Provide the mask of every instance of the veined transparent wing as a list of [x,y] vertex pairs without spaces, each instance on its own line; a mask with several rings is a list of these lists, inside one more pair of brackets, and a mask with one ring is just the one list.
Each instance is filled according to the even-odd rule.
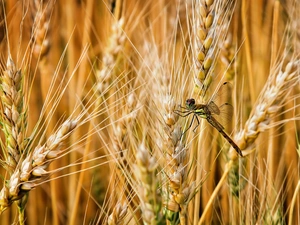
[[224,82],[215,93],[207,104],[208,108],[210,111],[213,117],[221,124],[226,127],[226,126],[231,124],[233,113],[234,112],[233,107],[229,102],[230,102],[231,98],[232,85],[228,82]]
[[232,97],[232,84],[228,82],[224,82],[224,83],[220,85],[218,89],[214,93],[208,102],[208,105],[211,102],[213,102],[219,107],[226,102],[230,103],[230,101]]
[[220,114],[220,111],[219,106],[218,106],[213,102],[215,101],[210,101],[212,102],[209,102],[207,106],[208,106],[209,111],[213,114],[218,115]]

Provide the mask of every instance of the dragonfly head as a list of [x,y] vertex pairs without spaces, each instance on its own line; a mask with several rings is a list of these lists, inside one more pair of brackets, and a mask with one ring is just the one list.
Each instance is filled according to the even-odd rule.
[[195,105],[195,99],[191,98],[192,99],[187,99],[186,102],[186,108],[189,109],[194,109]]

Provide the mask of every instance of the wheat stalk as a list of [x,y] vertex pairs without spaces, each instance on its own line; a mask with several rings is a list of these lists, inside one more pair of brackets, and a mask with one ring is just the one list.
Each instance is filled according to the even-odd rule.
[[[276,69],[270,76],[249,118],[245,124],[244,129],[237,134],[235,139],[243,152],[244,156],[251,154],[253,151],[252,147],[259,134],[264,131],[269,127],[271,121],[270,118],[279,111],[281,107],[291,90],[291,88],[299,82],[300,65],[298,60],[294,60],[286,65],[283,70],[279,65]],[[239,169],[239,167],[235,166],[238,162],[238,157],[236,152],[232,148],[229,155],[230,159],[226,165],[226,169],[223,174],[221,179],[213,193],[211,198],[214,199],[220,188],[224,183],[229,173],[232,169]],[[211,207],[212,201],[206,207],[199,222],[199,224],[203,223],[204,219],[205,219],[208,208]],[[239,174],[239,172],[234,172],[235,174]]]
[[[98,99],[97,105],[103,102],[107,111],[107,117],[111,125],[107,130],[108,134],[107,146],[104,150],[115,160],[110,164],[111,180],[116,181],[112,184],[111,193],[118,193],[116,197],[122,198],[121,193],[126,192],[130,192],[131,186],[127,184],[126,179],[130,179],[132,172],[129,168],[131,155],[135,150],[131,145],[131,141],[135,127],[139,109],[141,106],[141,97],[137,90],[136,83],[128,78],[129,74],[122,74],[123,65],[119,58],[123,56],[124,47],[126,42],[126,37],[123,29],[124,29],[125,17],[114,20],[111,26],[111,32],[108,38],[107,44],[104,49],[100,66],[96,73],[96,83],[94,91]],[[106,107],[112,103],[113,107]],[[128,182],[132,185],[131,181]],[[114,218],[115,216],[113,211]]]
[[[150,68],[150,76],[153,80],[149,81],[149,101],[151,103],[146,117],[153,118],[160,118],[153,126],[150,136],[154,138],[156,145],[153,146],[151,152],[159,164],[161,172],[157,173],[156,183],[161,181],[157,179],[163,180],[161,190],[161,202],[164,208],[164,217],[172,224],[188,224],[188,213],[187,206],[194,195],[196,191],[195,183],[189,179],[190,171],[189,149],[185,145],[184,140],[181,140],[183,134],[179,121],[179,117],[174,111],[178,107],[176,103],[175,98],[170,92],[176,85],[180,86],[181,78],[178,79],[179,85],[175,80],[175,73],[184,71],[184,64],[178,59],[179,65],[176,72],[172,71],[172,65],[169,65],[169,58],[165,55],[161,55],[154,45],[150,42],[146,42],[144,49],[146,53],[144,60],[146,71]],[[163,208],[153,204],[150,198],[141,199],[141,205],[149,205],[152,209]],[[158,223],[161,216],[157,210],[152,210],[152,214],[156,216]],[[151,113],[155,108],[153,116]],[[146,220],[149,224],[152,221]],[[166,41],[166,46],[170,41]],[[153,181],[152,187],[155,183]],[[177,57],[175,55],[171,57]],[[146,187],[147,185],[142,185]]]
[[[3,154],[6,158],[2,162],[2,166],[6,169],[10,176],[5,181],[0,193],[0,207],[1,213],[16,202],[19,210],[19,223],[24,224],[25,220],[24,215],[24,211],[28,196],[29,191],[39,185],[44,179],[48,178],[51,173],[46,171],[50,163],[60,157],[67,150],[61,149],[62,145],[72,132],[77,126],[79,119],[84,115],[82,114],[75,119],[68,119],[59,127],[55,133],[51,135],[45,144],[34,147],[33,143],[38,134],[35,129],[30,137],[26,139],[27,115],[27,111],[24,106],[25,98],[23,92],[23,87],[22,83],[24,74],[21,70],[17,70],[10,55],[9,55],[6,68],[2,73],[1,81],[1,87],[2,115],[1,119],[3,126],[3,132],[5,135],[5,143],[2,143],[3,149]],[[62,93],[56,93],[59,101],[64,90],[63,88]],[[44,126],[44,122],[39,121],[39,125]]]
[[1,191],[0,198],[0,208],[1,212],[8,208],[13,202],[17,202],[19,210],[19,223],[24,224],[24,211],[27,200],[27,196],[28,192],[38,185],[39,181],[48,174],[45,170],[52,161],[58,157],[63,151],[60,149],[61,145],[70,134],[77,124],[77,120],[68,120],[59,128],[57,132],[49,137],[48,141],[44,145],[35,147],[34,150],[31,150],[32,137],[26,139],[27,115],[27,111],[24,106],[24,98],[22,81],[23,77],[21,70],[17,70],[10,55],[9,55],[5,69],[2,73],[1,80],[1,87],[2,115],[1,120],[3,125],[2,129],[4,133],[6,142],[2,144],[4,150],[3,154],[5,158],[2,164],[10,175],[9,179],[6,180]]

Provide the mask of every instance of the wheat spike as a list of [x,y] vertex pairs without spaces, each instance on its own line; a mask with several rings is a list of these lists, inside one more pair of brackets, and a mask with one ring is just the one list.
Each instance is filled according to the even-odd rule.
[[244,129],[236,135],[235,139],[238,143],[239,147],[244,150],[245,149],[250,148],[260,133],[266,130],[269,126],[270,120],[274,114],[278,112],[291,90],[294,85],[298,84],[299,80],[300,62],[299,60],[295,60],[290,62],[282,70],[279,66],[273,73],[266,84],[264,89],[253,109],[249,118],[245,124]]
[[35,0],[32,2],[33,16],[34,20],[32,36],[33,40],[33,54],[35,57],[40,59],[41,61],[44,60],[49,51],[51,44],[49,37],[50,29],[50,23],[51,9],[53,2],[54,1],[50,0],[46,5],[43,1],[39,0]]
[[1,79],[1,99],[3,108],[1,118],[3,125],[2,129],[4,133],[6,142],[3,146],[6,146],[4,153],[5,159],[5,168],[11,173],[13,172],[19,162],[22,154],[23,154],[26,143],[25,138],[25,134],[27,123],[27,114],[26,109],[24,105],[24,96],[22,86],[22,74],[21,70],[17,70],[15,65],[10,55],[7,61],[5,70],[2,72]]
[[48,177],[50,173],[46,171],[46,170],[50,163],[61,155],[65,151],[61,147],[66,138],[68,138],[77,125],[78,121],[70,119],[64,122],[56,132],[52,135],[49,138],[45,144],[41,146],[38,146],[23,159],[23,158],[18,162],[18,166],[16,167],[9,180],[3,187],[0,193],[0,208],[2,212],[8,207],[15,201],[21,199],[24,195],[37,186],[43,179]]

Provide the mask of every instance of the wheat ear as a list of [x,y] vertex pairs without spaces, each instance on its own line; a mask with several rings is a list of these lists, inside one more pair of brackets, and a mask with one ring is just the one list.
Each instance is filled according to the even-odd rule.
[[5,158],[4,162],[4,166],[7,171],[11,174],[14,170],[19,162],[21,156],[24,152],[25,144],[26,146],[25,134],[27,123],[27,113],[24,104],[24,96],[22,86],[22,75],[21,70],[17,70],[11,56],[9,56],[6,65],[6,69],[2,72],[1,79],[1,92],[2,112],[1,117],[2,125],[2,129],[4,133],[6,142],[3,146],[7,146],[3,150],[3,154]]
[[[249,149],[250,151],[244,151],[247,156],[247,152],[251,153],[251,147],[257,138],[259,134],[267,129],[271,120],[272,116],[278,112],[282,106],[284,101],[294,85],[298,84],[299,80],[300,66],[300,60],[293,60],[287,64],[284,69],[278,68],[274,73],[274,75],[271,75],[260,97],[254,107],[249,118],[245,124],[244,128],[241,132],[237,133],[235,139],[241,149]],[[236,158],[232,156],[232,160]]]
[[221,51],[220,57],[220,61],[222,62],[224,69],[225,72],[226,70],[225,77],[227,81],[231,81],[233,80],[236,73],[237,64],[236,57],[236,53],[235,55],[236,49],[233,43],[233,37],[231,33],[230,34],[229,32],[224,41],[220,47]]
[[[205,94],[207,90],[212,82],[214,74],[214,65],[216,61],[215,59],[218,55],[218,50],[217,46],[219,40],[224,38],[226,32],[221,32],[221,27],[227,27],[229,23],[223,18],[231,11],[229,6],[226,12],[226,2],[221,2],[213,0],[198,0],[195,6],[196,15],[196,19],[195,23],[197,27],[196,30],[196,52],[197,56],[195,62],[196,70],[198,71],[194,78],[195,83],[196,87],[200,88],[200,95]],[[225,24],[221,24],[222,26],[219,25],[220,22]],[[232,2],[227,5],[231,6]]]
[[164,103],[163,108],[165,110],[164,121],[168,126],[163,130],[165,130],[163,138],[164,138],[164,143],[163,148],[165,152],[165,156],[162,156],[163,160],[163,169],[166,174],[167,181],[164,187],[166,195],[162,197],[164,197],[164,204],[166,208],[166,215],[168,220],[174,222],[174,219],[178,217],[177,214],[179,214],[180,224],[187,224],[187,206],[190,201],[194,195],[196,191],[196,186],[194,181],[191,182],[188,177],[189,173],[189,159],[188,148],[184,146],[181,139],[182,135],[181,128],[178,123],[178,115],[174,112],[176,108],[175,102],[171,95],[165,95],[163,103]]
[[134,167],[134,171],[137,179],[139,183],[137,192],[140,199],[141,204],[141,208],[143,219],[144,224],[157,224],[161,223],[163,219],[163,215],[161,213],[161,196],[157,194],[158,180],[156,176],[158,164],[156,159],[148,153],[148,148],[147,150],[143,144],[137,150],[136,157],[137,163]]
[[113,24],[111,36],[109,37],[108,44],[104,50],[103,54],[102,63],[99,70],[96,73],[96,78],[97,80],[96,91],[100,97],[101,96],[105,93],[106,93],[111,84],[113,77],[112,78],[113,72],[113,70],[115,66],[117,57],[120,51],[122,50],[126,36],[124,34],[123,28],[124,22],[124,18],[121,18]]
[[49,36],[50,26],[49,18],[51,14],[51,11],[52,1],[49,1],[46,6],[42,3],[44,2],[39,0],[35,0],[31,3],[33,4],[32,10],[33,8],[34,20],[32,36],[33,42],[33,55],[41,61],[42,61],[47,57],[45,57],[48,53],[51,46],[50,45],[50,41],[48,37]]
[[18,164],[11,176],[9,181],[5,184],[0,193],[0,205],[1,211],[5,210],[8,207],[15,201],[20,199],[31,190],[37,186],[41,182],[43,178],[47,178],[50,174],[46,170],[50,163],[61,155],[64,151],[64,149],[61,149],[63,143],[70,135],[77,125],[77,120],[71,120],[71,119],[64,122],[56,132],[52,135],[49,138],[45,144],[41,146],[37,146],[34,150],[26,154],[26,157],[18,162]]
[[200,9],[197,13],[199,18],[197,28],[197,35],[196,39],[197,45],[197,49],[198,51],[195,65],[197,66],[198,72],[196,79],[198,82],[198,86],[203,89],[206,90],[212,82],[211,67],[213,60],[214,56],[213,55],[213,51],[208,52],[212,48],[215,41],[215,34],[213,27],[216,26],[215,13],[214,8],[216,4],[214,0],[202,0],[197,2],[196,9]]
[[5,138],[5,143],[2,143],[2,148],[4,159],[1,164],[11,176],[9,180],[4,183],[2,191],[0,193],[0,212],[3,212],[13,201],[17,201],[19,216],[19,222],[24,225],[24,211],[27,200],[27,197],[23,193],[19,195],[15,190],[8,187],[10,185],[15,185],[18,181],[19,170],[17,168],[20,164],[23,156],[27,153],[25,148],[27,144],[28,139],[26,139],[27,113],[24,103],[23,84],[23,75],[21,70],[17,70],[9,52],[5,70],[1,70],[1,96],[0,94],[2,105],[1,118],[2,128]]
[[[300,68],[300,60],[296,60],[288,63],[283,70],[279,65],[269,78],[256,104],[251,113],[249,118],[246,122],[243,130],[236,134],[235,139],[240,148],[243,152],[245,156],[249,154],[253,151],[252,147],[259,134],[269,128],[272,116],[276,115],[281,108],[284,102],[291,90],[294,85],[298,84],[299,80]],[[237,163],[237,156],[231,148],[230,153],[230,159],[234,161],[233,167],[231,173],[234,175],[230,177],[229,182],[233,192],[237,197],[239,189],[235,184],[239,184],[239,176],[235,176],[239,174]]]

